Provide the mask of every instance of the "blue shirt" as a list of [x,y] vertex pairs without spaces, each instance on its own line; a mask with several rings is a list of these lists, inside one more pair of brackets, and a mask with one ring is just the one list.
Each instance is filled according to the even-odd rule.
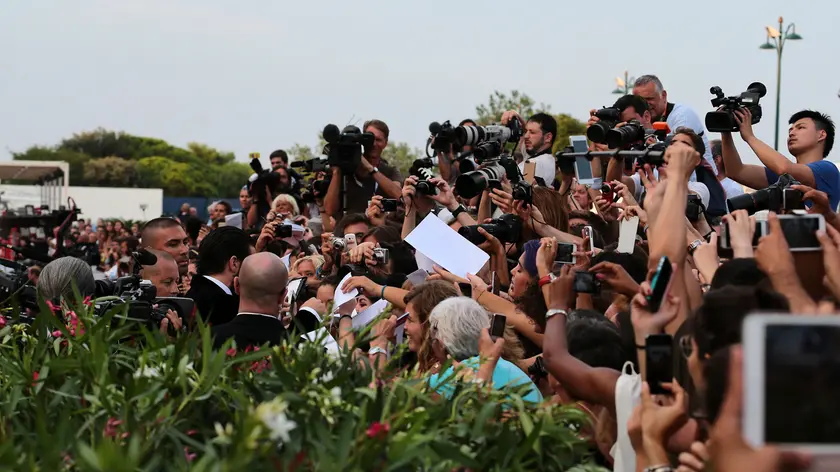
[[[522,399],[536,404],[544,400],[536,385],[531,380],[529,376],[514,364],[504,359],[500,358],[493,373],[492,384],[494,389],[500,390],[509,387],[518,387],[522,385],[529,385],[528,392]],[[454,368],[450,366],[448,369],[441,374],[434,374],[430,376],[428,381],[429,385],[439,393],[449,399],[454,392]],[[479,357],[477,356],[464,360],[461,364],[463,369],[465,367],[476,371],[479,367]]]
[[[837,211],[840,200],[840,172],[837,167],[833,162],[825,160],[811,163],[805,165],[813,172],[816,190],[824,192],[828,195],[831,210]],[[768,168],[765,168],[766,177],[769,185],[774,184],[780,177]]]

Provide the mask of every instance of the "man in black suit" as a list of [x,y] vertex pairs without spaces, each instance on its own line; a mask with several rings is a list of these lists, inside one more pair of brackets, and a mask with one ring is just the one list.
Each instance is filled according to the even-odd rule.
[[214,326],[229,322],[236,316],[239,306],[239,297],[232,289],[234,279],[238,274],[245,258],[254,253],[254,249],[247,234],[239,228],[228,226],[223,226],[212,231],[204,238],[199,248],[197,267],[197,275],[192,279],[190,289],[185,296],[195,301],[198,315],[206,322]]
[[234,288],[240,299],[238,314],[231,322],[213,327],[211,332],[214,338],[213,349],[220,349],[228,339],[233,338],[237,348],[241,350],[251,346],[257,347],[267,343],[271,345],[278,345],[288,334],[278,314],[284,301],[288,279],[287,269],[279,257],[271,253],[264,252],[249,256],[244,260],[239,276],[234,278]]

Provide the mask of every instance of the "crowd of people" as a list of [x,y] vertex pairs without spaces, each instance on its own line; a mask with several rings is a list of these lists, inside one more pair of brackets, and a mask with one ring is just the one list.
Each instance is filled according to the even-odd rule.
[[[807,459],[770,448],[754,449],[741,437],[742,383],[741,326],[746,315],[757,312],[834,313],[840,293],[840,220],[835,213],[840,199],[840,172],[827,158],[836,132],[829,116],[806,110],[791,117],[787,148],[796,160],[790,160],[754,136],[748,108],[734,111],[740,134],[763,165],[744,165],[728,132],[711,141],[698,115],[688,106],[672,102],[658,78],[646,75],[637,81],[632,93],[615,102],[622,121],[667,122],[672,132],[661,165],[625,163],[622,158],[592,159],[592,173],[609,184],[603,187],[585,186],[560,167],[551,152],[558,130],[554,118],[544,113],[525,118],[510,110],[502,116],[502,126],[518,120],[524,132],[513,153],[523,171],[534,163],[530,201],[515,197],[508,177],[469,199],[454,190],[469,146],[439,150],[435,178],[418,172],[405,176],[381,157],[390,136],[386,123],[372,119],[361,129],[374,137],[351,176],[336,165],[320,171],[295,171],[283,150],[269,156],[277,184],[257,196],[245,185],[240,195],[241,224],[229,224],[235,210],[225,201],[212,205],[210,221],[200,221],[186,204],[179,215],[158,218],[129,228],[119,222],[80,223],[73,239],[98,244],[102,271],[115,279],[132,272],[132,253],[141,247],[156,255],[156,264],[142,267],[140,276],[155,285],[158,297],[186,297],[195,301],[196,313],[186,316],[170,313],[161,325],[193,328],[197,316],[212,326],[215,348],[272,345],[326,325],[340,347],[369,362],[385,382],[396,370],[413,369],[444,397],[452,393],[440,381],[455,374],[501,389],[523,388],[525,401],[575,404],[592,418],[588,436],[599,463],[614,470],[781,470]],[[792,253],[776,212],[737,210],[722,216],[709,209],[748,190],[764,189],[786,174],[793,177],[807,213],[823,215],[826,228],[816,233],[821,249]],[[430,272],[405,239],[426,218],[439,218],[455,231],[473,226],[490,261],[476,274],[452,274],[439,261]],[[82,295],[95,295],[96,283],[87,263],[63,257],[41,269],[38,293],[49,300],[72,296],[72,279]],[[674,355],[673,380],[650,386],[645,343],[651,336],[670,335]],[[372,340],[360,347],[355,342],[354,316],[385,299],[390,311],[375,319]],[[489,222],[514,217],[522,227],[513,234],[500,235]],[[630,236],[630,248],[619,251],[625,221],[637,218],[639,223]],[[490,336],[491,320],[501,314],[506,320],[503,336]],[[288,298],[288,281],[303,278],[304,289]],[[358,292],[351,304],[335,305],[335,295]],[[558,264],[558,249],[573,247],[573,259]],[[725,228],[730,251],[719,250],[720,229]],[[768,234],[756,238],[756,220],[767,222]],[[691,201],[698,202],[699,214],[690,215]],[[606,150],[606,146],[592,142],[591,150]],[[593,109],[589,126],[600,121]],[[654,295],[657,283],[668,290]],[[409,354],[391,357],[402,348]]]

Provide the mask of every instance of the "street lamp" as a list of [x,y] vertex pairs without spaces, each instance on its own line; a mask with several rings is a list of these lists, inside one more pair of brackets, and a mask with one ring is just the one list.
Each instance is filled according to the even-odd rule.
[[760,46],[760,49],[767,50],[776,50],[777,54],[777,82],[776,105],[775,138],[775,143],[774,148],[778,151],[779,137],[780,99],[781,69],[781,63],[784,46],[787,40],[800,40],[804,38],[796,33],[795,24],[789,24],[786,29],[783,26],[783,19],[780,15],[779,20],[779,30],[766,25],[767,38],[765,43]]
[[621,95],[627,95],[631,93],[632,89],[632,85],[636,79],[634,78],[629,78],[628,71],[624,71],[624,78],[618,77],[614,78],[618,87],[611,93]]

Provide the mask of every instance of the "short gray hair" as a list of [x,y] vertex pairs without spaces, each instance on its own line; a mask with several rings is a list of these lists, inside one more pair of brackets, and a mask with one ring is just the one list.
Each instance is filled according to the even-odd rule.
[[73,294],[74,281],[82,297],[95,295],[95,281],[90,266],[80,259],[72,257],[62,257],[51,262],[45,266],[41,272],[36,288],[39,296],[46,300],[53,300],[61,297],[70,298]]
[[636,87],[643,86],[649,83],[654,83],[656,87],[658,93],[661,93],[664,89],[663,85],[659,78],[655,75],[644,75],[638,78],[637,78],[634,84],[634,88]]
[[441,342],[448,353],[457,361],[461,361],[479,354],[479,340],[482,328],[490,328],[490,318],[488,312],[473,299],[465,297],[454,297],[443,300],[433,309],[430,315],[431,337]]

